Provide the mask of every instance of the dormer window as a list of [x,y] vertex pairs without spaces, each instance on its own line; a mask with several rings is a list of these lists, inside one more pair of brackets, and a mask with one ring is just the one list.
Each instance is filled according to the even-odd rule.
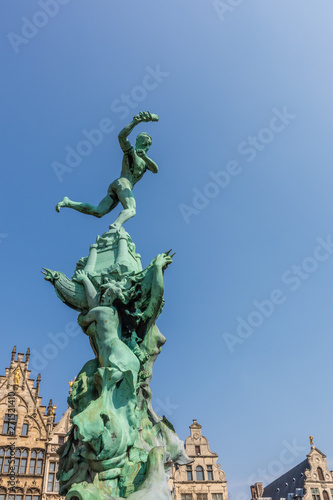
[[319,466],[317,469],[318,477],[318,478],[320,481],[324,481],[325,480],[324,476],[323,471]]

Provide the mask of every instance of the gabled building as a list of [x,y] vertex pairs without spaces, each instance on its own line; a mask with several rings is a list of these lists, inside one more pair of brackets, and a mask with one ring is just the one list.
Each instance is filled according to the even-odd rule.
[[251,486],[251,492],[252,500],[266,499],[277,500],[285,499],[288,500],[333,500],[333,472],[328,470],[326,455],[314,446],[312,437],[310,437],[311,449],[305,460],[290,470],[268,485],[263,488],[263,483],[258,482]]
[[221,469],[221,465],[217,463],[218,455],[210,451],[208,439],[201,434],[202,426],[193,419],[193,423],[190,427],[190,436],[185,439],[185,447],[187,455],[193,460],[192,464],[175,467],[172,475],[170,479],[169,484],[174,500],[227,500],[228,494],[225,473]]
[[29,361],[30,351],[16,354],[16,347],[14,347],[9,368],[5,369],[5,375],[0,376],[0,500],[59,500],[58,483],[55,476],[58,464],[57,448],[64,440],[69,428],[69,409],[59,423],[55,423],[55,407],[50,399],[48,406],[42,405],[42,399],[39,395],[41,378],[39,374],[36,381],[30,378]]

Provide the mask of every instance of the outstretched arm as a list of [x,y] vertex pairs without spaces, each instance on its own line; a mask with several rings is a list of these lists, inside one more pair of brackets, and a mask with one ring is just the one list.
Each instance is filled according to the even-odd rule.
[[118,137],[121,148],[125,154],[133,147],[128,139],[128,137],[135,127],[137,125],[142,122],[158,121],[158,116],[153,114],[149,112],[141,112],[133,117],[133,119],[130,124],[124,127],[119,134]]

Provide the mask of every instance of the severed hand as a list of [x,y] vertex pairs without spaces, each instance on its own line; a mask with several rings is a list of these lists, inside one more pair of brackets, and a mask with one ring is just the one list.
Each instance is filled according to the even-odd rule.
[[137,123],[144,122],[154,121],[158,121],[159,119],[158,115],[150,113],[149,111],[145,112],[141,111],[138,115],[136,115],[133,117],[133,121]]

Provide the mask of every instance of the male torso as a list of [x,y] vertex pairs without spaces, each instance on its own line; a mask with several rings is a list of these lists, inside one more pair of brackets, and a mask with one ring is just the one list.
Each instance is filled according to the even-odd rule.
[[147,169],[146,161],[138,155],[134,148],[132,146],[129,151],[124,153],[122,164],[121,177],[128,179],[132,187],[142,178],[144,174]]

